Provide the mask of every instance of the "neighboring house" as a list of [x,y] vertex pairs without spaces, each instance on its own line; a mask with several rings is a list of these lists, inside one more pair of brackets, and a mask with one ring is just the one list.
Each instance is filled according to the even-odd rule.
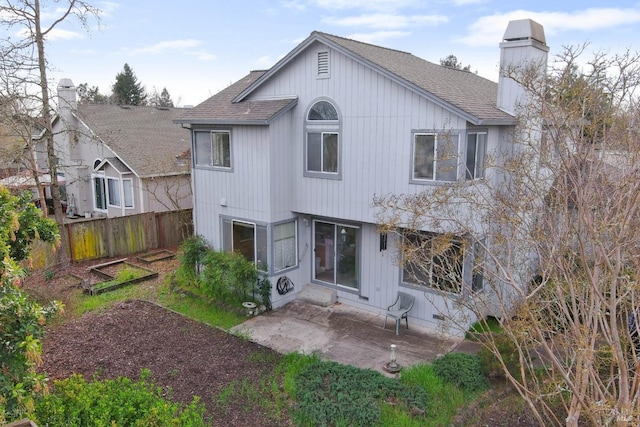
[[[341,302],[382,313],[394,300],[399,290],[416,295],[416,303],[410,314],[412,321],[436,329],[445,300],[467,296],[459,281],[473,282],[473,291],[483,290],[483,275],[473,273],[473,251],[460,244],[449,253],[459,269],[456,280],[432,275],[420,279],[401,267],[377,228],[372,202],[375,195],[412,194],[435,188],[441,182],[498,178],[483,167],[486,153],[497,153],[509,146],[516,121],[514,111],[523,92],[515,82],[501,76],[499,85],[470,72],[435,65],[410,54],[318,32],[314,32],[268,71],[255,71],[184,114],[174,122],[191,127],[192,137],[195,232],[219,249],[238,251],[267,271],[274,285],[273,302],[274,308],[289,302],[309,283],[332,289]],[[547,48],[543,28],[532,20],[511,21],[501,45],[501,66],[532,60],[546,63]],[[277,281],[285,275],[296,285],[291,293],[278,292]],[[434,298],[424,298],[423,292],[430,292]]]
[[[78,105],[76,95],[76,89],[70,79],[62,79],[58,86],[58,113],[53,123],[53,130],[59,169],[65,176],[68,214],[114,217],[153,211],[157,212],[182,209],[192,207],[189,154],[190,144],[190,132],[174,124],[172,120],[185,113],[186,109],[137,106],[100,105]],[[45,169],[47,164],[44,141],[40,141],[36,151],[39,167]]]

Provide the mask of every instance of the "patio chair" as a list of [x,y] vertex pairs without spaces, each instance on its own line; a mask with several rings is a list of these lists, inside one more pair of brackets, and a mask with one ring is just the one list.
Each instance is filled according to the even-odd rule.
[[415,297],[409,294],[399,291],[395,302],[387,308],[384,324],[383,328],[386,328],[387,317],[395,318],[396,326],[396,335],[399,335],[399,326],[402,319],[405,319],[407,330],[408,328],[408,313],[412,308],[415,301]]

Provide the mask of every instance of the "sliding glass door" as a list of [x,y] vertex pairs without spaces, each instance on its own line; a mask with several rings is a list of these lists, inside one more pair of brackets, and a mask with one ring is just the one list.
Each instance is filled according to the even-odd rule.
[[313,228],[315,261],[313,275],[314,279],[323,282],[359,290],[358,272],[359,262],[359,228],[351,226],[323,221],[313,221]]

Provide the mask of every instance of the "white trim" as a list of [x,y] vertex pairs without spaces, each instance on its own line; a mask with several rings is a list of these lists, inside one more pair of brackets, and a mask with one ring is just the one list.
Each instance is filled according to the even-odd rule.
[[[123,207],[126,209],[130,210],[135,209],[135,201],[133,183],[133,179],[131,178],[122,178],[122,185],[123,203]],[[124,189],[124,185],[125,181],[131,182],[131,206],[127,206],[126,203],[126,195]]]

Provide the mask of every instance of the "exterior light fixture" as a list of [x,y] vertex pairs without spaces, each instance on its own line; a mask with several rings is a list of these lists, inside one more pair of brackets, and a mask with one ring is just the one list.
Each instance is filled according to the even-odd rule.
[[346,242],[347,234],[347,232],[345,228],[343,227],[340,232],[342,241],[343,243]]

